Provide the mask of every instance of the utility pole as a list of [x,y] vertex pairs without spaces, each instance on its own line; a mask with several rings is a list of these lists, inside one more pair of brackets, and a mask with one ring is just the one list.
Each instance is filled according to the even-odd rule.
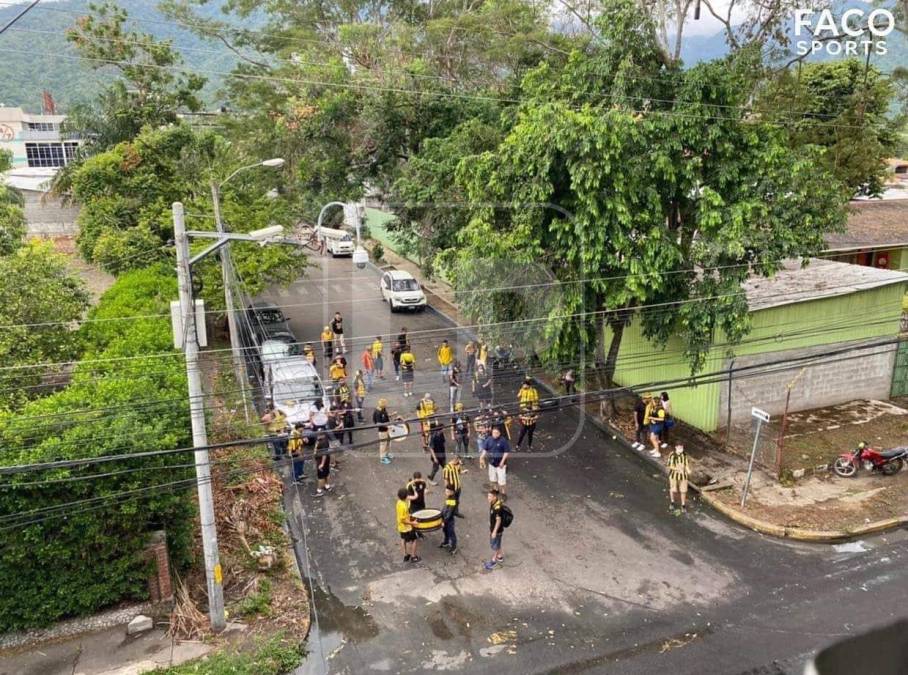
[[[179,201],[172,205],[180,308],[181,309],[193,443],[195,448],[206,448],[208,444],[202,385],[198,359],[199,349],[196,331],[196,315],[194,301],[192,297],[189,242],[185,227],[183,205]],[[197,449],[194,454],[197,482],[200,518],[209,604],[209,615],[212,631],[221,632],[226,626],[222,582],[222,571],[219,558],[213,500],[209,456],[208,449]]]
[[[241,394],[246,422],[249,423],[249,412],[246,391],[246,370],[244,360],[240,351],[235,308],[231,284],[231,271],[232,261],[228,247],[224,247],[219,253],[221,262],[222,280],[224,291],[228,325],[235,375]],[[221,217],[219,187],[216,181],[212,180],[211,185],[212,200],[217,232],[223,234],[225,231]]]

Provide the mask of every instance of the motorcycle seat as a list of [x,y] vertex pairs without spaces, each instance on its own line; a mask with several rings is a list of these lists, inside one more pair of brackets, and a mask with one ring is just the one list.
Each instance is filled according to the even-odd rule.
[[908,450],[908,448],[900,447],[879,453],[884,459],[890,459],[906,453]]

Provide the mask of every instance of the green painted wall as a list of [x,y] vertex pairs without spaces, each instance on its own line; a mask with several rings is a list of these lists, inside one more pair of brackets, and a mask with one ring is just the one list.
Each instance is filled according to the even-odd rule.
[[[752,313],[752,330],[739,345],[730,346],[720,334],[700,376],[723,370],[726,359],[733,355],[751,355],[879,337],[898,335],[902,301],[906,288],[905,283],[886,286],[830,298],[786,305]],[[642,337],[639,321],[634,320],[624,333],[615,378],[619,384],[636,388],[653,383],[684,380],[690,377],[689,368],[683,358],[683,349],[679,338],[672,338],[664,349],[658,349]],[[681,384],[656,389],[669,389],[675,416],[707,432],[719,427],[719,382],[686,386]]]

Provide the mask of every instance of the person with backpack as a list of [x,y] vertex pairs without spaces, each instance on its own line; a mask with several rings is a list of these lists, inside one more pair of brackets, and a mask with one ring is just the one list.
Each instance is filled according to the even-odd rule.
[[439,548],[448,548],[450,555],[454,555],[457,551],[457,538],[455,528],[455,517],[457,514],[458,500],[453,489],[449,485],[445,490],[445,502],[442,514],[444,540],[439,546]]
[[484,564],[484,568],[488,571],[493,569],[504,560],[502,549],[502,538],[504,529],[510,526],[513,521],[513,514],[503,501],[503,495],[493,488],[488,491],[488,501],[490,508],[490,537],[491,559]]

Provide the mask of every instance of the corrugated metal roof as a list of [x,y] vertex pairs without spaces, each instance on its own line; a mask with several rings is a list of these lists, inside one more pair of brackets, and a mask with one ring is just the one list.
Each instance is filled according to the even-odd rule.
[[802,268],[799,260],[786,261],[783,269],[771,278],[751,277],[743,285],[751,311],[757,311],[774,307],[849,294],[892,284],[908,282],[908,273],[815,258],[811,258],[807,266]]

